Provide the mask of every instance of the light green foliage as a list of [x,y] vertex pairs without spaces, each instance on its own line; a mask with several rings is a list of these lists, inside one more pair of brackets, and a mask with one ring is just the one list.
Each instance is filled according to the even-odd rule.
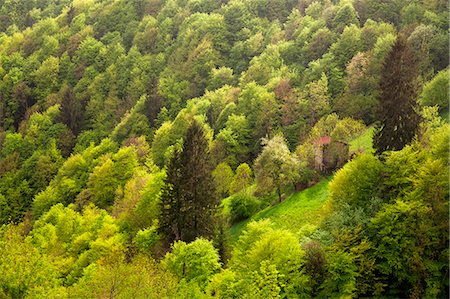
[[330,135],[330,137],[334,139],[335,140],[346,142],[348,143],[351,140],[361,135],[365,128],[365,125],[360,121],[355,120],[350,118],[343,118],[337,123]]
[[229,85],[226,85],[212,91],[207,90],[202,98],[207,100],[211,103],[208,113],[208,120],[216,132],[224,127],[226,122],[228,118],[231,114],[230,112],[234,110],[236,105],[235,103],[239,90],[236,88]]
[[175,242],[172,246],[172,251],[165,256],[163,263],[169,271],[176,275],[179,279],[183,279],[189,282],[197,283],[200,287],[204,288],[211,278],[221,267],[219,260],[219,256],[211,241],[201,238],[199,238],[188,244],[182,241]]
[[159,128],[156,132],[154,136],[154,141],[152,145],[152,158],[157,165],[164,165],[164,158],[165,150],[171,145],[168,145],[174,141],[169,140],[174,137],[171,133],[173,125],[169,122],[164,122]]
[[277,111],[278,106],[275,100],[274,93],[267,91],[267,89],[253,82],[246,85],[241,92],[238,99],[237,110],[241,114],[246,116],[248,123],[249,130],[250,128],[252,141],[250,147],[254,154],[259,145],[259,140],[269,134],[277,122],[278,118]]
[[376,50],[375,44],[378,44],[380,40],[382,40],[387,37],[387,39],[395,39],[396,30],[392,24],[381,22],[376,22],[369,19],[365,23],[362,29],[362,38],[363,42],[366,51],[372,48],[374,52],[378,52]]
[[34,91],[36,95],[41,103],[43,102],[46,96],[47,96],[52,92],[56,92],[58,84],[59,60],[57,57],[50,57],[45,60],[42,64],[32,75],[34,77],[34,81],[36,85],[36,89]]
[[143,230],[139,230],[137,234],[136,233],[135,241],[138,248],[144,252],[150,252],[150,251],[157,242],[159,238],[157,231],[157,227],[155,225],[151,227]]
[[[349,258],[353,259],[359,274],[349,276],[348,285],[340,291],[355,290],[354,277],[356,277],[356,292],[371,293],[376,297],[388,291],[397,297],[412,296],[439,297],[442,293],[442,280],[447,270],[448,250],[447,218],[448,206],[448,171],[444,165],[448,160],[448,144],[442,156],[430,149],[436,144],[448,141],[448,133],[442,134],[448,128],[447,124],[432,130],[433,124],[424,124],[429,126],[422,139],[423,143],[415,142],[399,151],[392,151],[384,157],[384,164],[370,155],[359,156],[338,172],[330,185],[331,199],[341,198],[334,214],[326,220],[325,225],[334,235],[334,253],[346,251]],[[384,180],[379,180],[382,173]],[[435,142],[431,146],[430,139]]]
[[225,85],[231,85],[234,81],[233,73],[233,69],[232,69],[228,67],[219,67],[221,68],[213,69],[211,75],[211,76],[208,82],[207,89],[212,91],[220,88],[224,86]]
[[324,296],[330,296],[342,298],[352,298],[357,290],[356,287],[356,279],[358,275],[353,255],[349,254],[349,253],[337,251],[332,253],[327,256],[327,269],[329,276],[325,280],[321,287],[323,288],[321,295]]
[[265,44],[264,37],[261,32],[253,32],[249,37],[247,33],[242,39],[244,40],[236,42],[232,49],[230,51],[230,56],[229,58],[232,65],[237,74],[240,74],[248,67],[249,61],[251,58],[259,54],[263,51]]
[[283,62],[280,54],[279,47],[275,46],[269,46],[262,54],[256,57],[251,60],[250,65],[247,71],[242,74],[240,79],[242,86],[253,81],[258,84],[263,85],[267,84],[270,80],[283,72]]
[[235,271],[229,269],[225,269],[220,272],[214,275],[211,280],[206,289],[206,293],[211,296],[213,295],[219,298],[237,298],[244,295],[242,289],[237,285],[239,284],[238,280],[238,276]]
[[137,151],[136,147],[132,146],[127,146],[120,149],[117,153],[113,155],[113,159],[115,163],[115,168],[116,166],[115,173],[116,177],[122,185],[132,176],[134,172],[136,167],[138,166]]
[[204,293],[198,284],[194,281],[187,282],[187,281],[183,279],[178,283],[177,288],[176,297],[179,298],[186,298],[201,299],[205,297]]
[[123,188],[123,193],[116,196],[113,208],[112,213],[119,221],[121,228],[132,235],[136,234],[139,230],[153,229],[157,228],[157,222],[155,222],[159,215],[160,211],[159,207],[160,199],[161,189],[164,184],[165,172],[160,170],[149,162],[150,173],[144,170],[135,170],[132,178],[127,181]]
[[74,202],[76,197],[86,185],[88,180],[89,175],[95,166],[100,162],[99,157],[106,153],[116,151],[117,145],[109,139],[104,139],[100,145],[96,146],[92,145],[85,150],[80,154],[73,155],[63,163],[54,179],[50,183],[45,190],[36,195],[33,201],[32,210],[33,215],[36,219],[44,213],[49,210],[51,206],[59,202],[67,205]]
[[330,112],[330,108],[328,92],[328,80],[324,73],[322,73],[321,79],[310,83],[305,87],[307,91],[305,95],[307,102],[310,117],[310,121],[311,125],[315,124],[322,116],[326,115]]
[[216,68],[220,63],[220,53],[214,48],[212,43],[207,39],[203,39],[197,47],[189,54],[188,59],[186,66],[186,71],[194,71],[193,76],[190,78],[192,83],[191,83],[189,91],[189,96],[192,97],[197,96],[202,94],[202,91],[206,89],[208,85],[212,70]]
[[[326,298],[441,298],[448,297],[448,203],[449,127],[443,119],[448,115],[448,3],[444,1],[360,0],[350,1],[276,0],[136,0],[130,1],[62,0],[0,0],[0,225],[15,222],[0,229],[0,297],[11,298]],[[375,117],[382,67],[398,36],[404,35],[419,61],[419,77],[423,120],[415,140],[402,150],[383,155],[378,159],[372,156],[372,130]],[[168,163],[186,144],[186,132],[195,120],[206,135],[190,143],[183,161]],[[177,242],[162,264],[148,257],[162,257],[174,239],[194,240],[199,234],[214,237],[217,250],[203,238],[189,244]],[[321,178],[319,161],[322,148],[329,172],[352,160],[331,177]],[[318,145],[318,137],[331,136],[330,146]],[[198,208],[188,201],[204,196]],[[227,196],[218,210],[215,199]],[[177,234],[177,229],[188,224],[187,232]],[[176,208],[182,198],[188,199],[181,209]],[[220,269],[218,254],[228,269]],[[219,194],[214,193],[213,176]]]
[[255,214],[262,205],[261,201],[255,196],[254,196],[250,190],[243,190],[237,193],[236,193],[227,199],[225,209],[229,215],[230,222],[233,224],[239,222],[248,218]]
[[[388,177],[385,183],[388,190],[392,188],[394,191],[389,194],[391,198],[395,199],[399,196],[402,196],[411,191],[412,186],[411,177],[416,174],[418,169],[426,160],[426,153],[412,146],[406,146],[403,150],[387,154],[385,162],[385,167],[384,171]],[[399,191],[402,193],[397,193]]]
[[444,111],[448,109],[449,101],[449,70],[445,70],[440,72],[430,81],[424,86],[422,93],[420,97],[420,102],[424,105],[431,106],[438,105],[440,111]]
[[24,238],[22,228],[13,225],[9,225],[2,228],[0,232],[0,296],[4,298],[26,298],[46,297],[51,295],[52,289],[56,289],[59,285],[58,274],[49,256],[40,253],[33,245],[30,238]]
[[144,97],[141,97],[134,107],[127,113],[123,116],[121,122],[116,126],[112,132],[111,137],[113,139],[120,143],[126,139],[126,138],[144,135],[145,136],[150,136],[150,131],[149,129],[150,125],[148,120],[143,113],[145,108],[145,101],[149,100]]
[[53,138],[60,148],[63,146],[69,146],[70,148],[71,141],[64,138],[67,133],[67,128],[64,124],[57,122],[60,115],[60,105],[55,105],[50,107],[43,113],[34,113],[30,118],[28,122],[26,131],[25,135],[27,139],[34,143],[35,147],[45,149],[50,145]]
[[333,55],[335,60],[333,61],[339,66],[344,67],[351,59],[354,55],[358,53],[362,48],[361,35],[361,31],[356,25],[352,25],[345,28],[339,40],[331,46],[330,51]]
[[[230,294],[238,294],[245,298],[276,298],[280,296],[308,298],[308,289],[306,285],[307,279],[302,270],[302,258],[304,254],[296,237],[288,231],[282,230],[276,230],[271,227],[270,221],[266,220],[265,221],[253,222],[249,224],[237,243],[233,252],[233,257],[230,262],[230,273],[223,272],[214,277],[210,286],[209,292],[216,287],[220,293]],[[235,280],[234,272],[239,274],[239,279]]]
[[281,200],[281,189],[289,184],[295,183],[299,176],[300,166],[300,162],[294,154],[291,154],[282,136],[278,135],[267,142],[262,152],[255,161],[255,173],[258,190],[262,192],[270,192],[276,189],[280,202]]
[[449,145],[448,147],[450,137],[449,136],[448,132],[450,128],[449,124],[446,124],[436,129],[435,133],[431,135],[430,139],[431,143],[431,149],[436,158],[440,159],[443,161],[447,162],[449,158]]
[[158,86],[158,93],[159,93],[170,101],[170,107],[171,111],[180,109],[181,104],[182,100],[186,98],[188,93],[189,82],[185,80],[179,80],[173,75],[168,75],[168,76],[160,78]]
[[397,38],[394,33],[389,33],[384,36],[380,36],[377,40],[374,47],[373,51],[375,59],[377,59],[379,63],[383,60],[390,51],[395,42]]
[[89,177],[87,184],[87,186],[92,194],[92,199],[95,204],[100,207],[104,208],[112,204],[114,199],[115,192],[117,185],[117,181],[114,170],[115,168],[114,162],[108,157],[103,163],[97,166]]
[[62,163],[62,159],[61,154],[57,148],[54,140],[49,146],[49,148],[45,151],[35,151],[32,156],[25,161],[22,167],[22,170],[34,194],[44,189],[48,184],[57,172]]
[[154,136],[151,150],[152,154],[152,159],[157,166],[161,167],[167,162],[170,157],[171,151],[173,151],[175,147],[181,146],[183,138],[186,133],[188,128],[194,119],[201,121],[207,133],[207,135],[212,134],[211,130],[208,125],[206,125],[203,118],[201,115],[206,114],[206,112],[210,106],[210,101],[203,99],[197,99],[189,102],[187,107],[179,112],[175,119],[171,122],[166,122],[162,124],[160,128],[156,131]]
[[44,189],[56,173],[62,162],[61,152],[57,148],[56,142],[60,143],[71,142],[62,138],[68,129],[61,123],[55,123],[59,113],[58,106],[52,106],[43,113],[36,113],[31,116],[24,135],[20,134],[6,134],[4,142],[4,147],[0,153],[5,158],[0,164],[1,171],[4,177],[0,180],[0,194],[2,194],[9,200],[3,202],[2,210],[0,211],[2,222],[6,223],[10,221],[19,221],[24,215],[31,205],[33,196],[40,191]]
[[[208,14],[204,13],[194,13],[186,19],[182,26],[175,42],[176,47],[172,57],[173,59],[168,66],[163,74],[161,79],[170,78],[173,83],[181,82],[184,85],[174,84],[180,87],[174,92],[163,92],[163,95],[172,95],[179,104],[188,97],[193,97],[200,96],[206,87],[212,70],[220,65],[221,55],[227,51],[229,47],[226,38],[226,29],[223,16],[215,13]],[[172,84],[164,84],[165,88],[159,90],[163,91],[168,89]]]
[[314,126],[311,130],[310,137],[312,139],[313,139],[324,136],[329,136],[339,122],[339,118],[337,114],[333,113],[332,113],[321,118]]
[[377,158],[370,154],[363,154],[353,160],[338,171],[330,184],[330,198],[337,205],[346,203],[352,206],[367,207],[370,203],[371,199],[377,196],[381,186],[380,178],[383,169],[383,165]]
[[151,52],[155,51],[157,46],[158,32],[158,27],[157,29],[158,24],[157,20],[152,16],[146,15],[148,16],[144,16],[140,23],[136,33],[133,39],[133,45],[136,45],[140,51],[145,52]]
[[447,50],[448,52],[448,45],[443,45],[443,39],[449,40],[441,35],[444,33],[434,26],[430,25],[421,24],[414,28],[416,29],[408,36],[408,41],[416,55],[423,58],[419,62],[419,73],[427,79],[431,79],[435,72],[428,71],[432,68],[435,68],[436,71],[441,70],[447,67],[446,64],[438,66],[437,64],[440,64],[437,59],[433,59],[428,53],[433,52],[438,53],[442,53]]
[[113,218],[104,211],[96,208],[92,206],[88,206],[81,214],[73,210],[73,206],[65,208],[60,203],[54,206],[37,221],[35,223],[31,232],[31,242],[42,254],[46,254],[53,257],[53,263],[56,267],[59,274],[63,277],[66,284],[70,285],[76,282],[83,274],[83,270],[101,257],[120,252],[124,249],[124,238],[119,232],[118,226],[114,222]]
[[0,214],[1,220],[4,224],[12,222],[17,222],[22,219],[30,205],[30,199],[32,195],[32,191],[27,181],[22,179],[18,172],[14,172],[10,174],[5,176],[4,176],[2,180],[2,184],[0,185],[2,197]]
[[33,150],[33,146],[29,140],[23,138],[22,134],[18,133],[7,133],[3,141],[1,151],[1,157],[5,157],[14,153],[17,152],[23,159],[30,156]]
[[418,4],[414,3],[410,3],[402,8],[401,11],[402,23],[406,25],[408,24],[415,23],[420,23],[420,22],[423,17],[423,13],[424,13],[422,9]]
[[289,271],[296,270],[298,271],[303,253],[296,238],[287,231],[279,231],[275,230],[275,231],[265,233],[261,238],[255,242],[249,252],[243,254],[248,259],[247,263],[250,269],[252,270],[258,267],[262,261],[266,261],[270,264],[274,264],[281,273],[289,273]]
[[362,152],[370,152],[373,150],[372,145],[372,140],[374,129],[374,127],[370,127],[366,129],[365,129],[362,134],[355,138],[350,141],[350,147],[349,149],[350,153],[357,152],[357,151]]
[[232,240],[236,240],[245,228],[245,226],[253,220],[256,221],[264,219],[270,219],[275,228],[285,229],[301,235],[303,230],[308,231],[310,227],[314,230],[331,212],[326,204],[328,195],[329,178],[320,182],[314,186],[303,191],[292,195],[287,198],[281,203],[263,210],[254,215],[249,221],[243,221],[231,227]]
[[96,59],[100,52],[103,47],[104,47],[103,44],[92,37],[87,37],[86,39],[82,41],[77,51],[77,55],[76,55],[78,62],[81,62],[87,66],[89,66],[95,63]]
[[115,298],[153,298],[158,297],[169,298],[175,296],[177,280],[170,273],[166,272],[153,260],[147,256],[143,255],[138,255],[133,258],[131,262],[126,262],[123,256],[119,255],[109,259],[102,259],[87,268],[84,276],[80,279],[78,283],[67,289],[68,298],[100,298],[112,296]]
[[161,190],[164,185],[164,181],[166,177],[166,173],[163,171],[158,171],[151,174],[149,180],[142,189],[139,190],[140,200],[136,204],[134,212],[132,215],[136,215],[130,218],[132,223],[135,223],[136,228],[144,228],[150,225],[152,220],[153,221],[158,218],[160,211],[159,209],[160,203]]
[[225,197],[228,195],[230,188],[234,175],[233,171],[230,166],[226,163],[222,162],[213,170],[212,174],[214,181],[216,185],[216,191],[220,197]]
[[332,23],[336,31],[341,32],[343,31],[345,27],[350,25],[353,24],[359,25],[359,22],[357,14],[355,10],[351,4],[349,3],[345,3],[347,4],[342,5],[337,11]]
[[249,145],[251,144],[250,137],[250,129],[248,120],[245,115],[239,115],[231,114],[226,121],[225,128],[221,129],[219,133],[217,134],[215,142],[218,149],[222,149],[223,154],[228,161],[230,165],[234,165],[240,161],[246,160],[248,156],[249,152]]
[[105,208],[113,204],[117,188],[122,188],[128,179],[130,179],[134,171],[138,164],[136,149],[133,147],[124,147],[111,157],[105,156],[100,164],[94,168],[92,173],[91,173],[87,182],[87,190],[91,195],[91,199],[98,207]]
[[243,190],[251,185],[253,181],[253,175],[252,171],[250,167],[247,163],[241,163],[236,169],[236,173],[234,176],[233,180],[230,185],[230,194],[233,194],[242,190]]
[[252,278],[253,278],[253,282],[250,286],[250,297],[257,298],[281,298],[281,290],[283,285],[279,283],[279,279],[283,276],[277,270],[276,266],[272,265],[265,261],[261,262],[260,271],[255,273]]
[[379,77],[376,69],[379,68],[380,62],[369,52],[363,52],[355,55],[346,67],[346,71],[347,75],[346,80],[346,85],[344,93],[336,100],[335,105],[336,110],[342,115],[363,119],[367,123],[373,122],[376,103],[376,96],[378,92],[378,85]]
[[[405,282],[414,285],[418,277],[414,275],[416,271],[423,267],[429,271],[434,268],[427,269],[425,258],[423,255],[424,250],[430,243],[430,239],[432,232],[427,232],[427,219],[431,213],[430,209],[419,202],[406,202],[399,200],[393,204],[385,206],[372,220],[370,231],[374,234],[375,246],[375,252],[374,256],[378,259],[377,268],[383,275],[394,274],[399,283]],[[420,245],[416,245],[417,237],[423,241]]]
[[[353,229],[348,228],[350,227],[343,227],[339,235],[331,246],[332,248],[332,252],[339,254],[345,252],[347,256],[347,260],[352,261],[347,265],[347,273],[342,275],[347,281],[347,285],[351,288],[355,287],[355,293],[363,294],[376,293],[381,284],[375,282],[377,273],[375,268],[376,262],[375,257],[371,253],[373,249],[373,245],[370,239],[365,234],[360,224]],[[351,268],[354,268],[356,265],[356,274],[351,272]],[[347,291],[351,291],[348,288]]]

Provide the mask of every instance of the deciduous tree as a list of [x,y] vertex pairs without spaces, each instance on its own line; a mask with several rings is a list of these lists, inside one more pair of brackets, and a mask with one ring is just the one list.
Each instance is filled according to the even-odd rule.
[[262,152],[255,161],[255,172],[258,189],[262,191],[271,191],[276,189],[280,203],[281,201],[282,188],[291,183],[294,183],[299,176],[300,166],[300,162],[296,156],[290,152],[282,136],[278,135],[267,142]]

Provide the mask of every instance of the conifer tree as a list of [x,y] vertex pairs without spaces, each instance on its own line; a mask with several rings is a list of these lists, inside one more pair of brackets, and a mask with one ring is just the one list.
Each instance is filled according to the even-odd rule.
[[380,86],[381,91],[376,116],[378,123],[375,133],[373,142],[377,155],[389,150],[399,150],[412,141],[418,127],[420,121],[420,117],[416,111],[418,64],[413,52],[403,37],[399,36],[396,42],[384,61]]
[[67,125],[74,134],[78,134],[81,128],[83,117],[83,103],[76,98],[71,87],[66,83],[61,89],[60,93],[61,101],[61,113],[60,117],[62,122]]
[[188,242],[193,241],[197,236],[210,237],[214,232],[214,212],[216,205],[214,182],[211,174],[212,170],[212,166],[207,142],[202,125],[194,121],[187,131],[182,150],[176,150],[169,162],[167,169],[167,176],[161,197],[162,210],[160,221],[160,231],[164,236],[168,244],[176,240],[182,240]]

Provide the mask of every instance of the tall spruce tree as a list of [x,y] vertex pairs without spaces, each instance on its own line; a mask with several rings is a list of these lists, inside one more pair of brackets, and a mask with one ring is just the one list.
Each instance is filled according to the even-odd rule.
[[418,91],[417,87],[418,67],[418,61],[409,45],[403,37],[399,36],[385,60],[383,66],[380,87],[381,91],[379,99],[376,115],[378,122],[374,135],[373,144],[377,154],[381,154],[385,151],[394,150],[399,150],[412,141],[417,130],[421,118],[417,112],[417,103]]
[[193,241],[197,236],[209,237],[213,235],[214,231],[214,213],[217,202],[215,194],[214,183],[211,173],[212,167],[208,145],[202,125],[195,120],[187,131],[182,150],[176,150],[169,162],[167,169],[167,177],[165,181],[165,186],[162,191],[161,205],[160,231],[163,235],[168,245],[177,240],[182,240],[188,242]]

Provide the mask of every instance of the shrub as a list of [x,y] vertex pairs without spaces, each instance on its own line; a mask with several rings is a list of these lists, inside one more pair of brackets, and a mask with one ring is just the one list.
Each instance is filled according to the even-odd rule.
[[229,205],[229,219],[232,224],[239,222],[246,219],[250,217],[257,212],[261,205],[261,202],[252,194],[248,191],[244,190],[234,195],[230,198]]
[[159,236],[157,232],[157,228],[156,226],[152,226],[148,228],[143,230],[139,230],[137,234],[135,239],[137,247],[141,250],[145,252],[149,252],[159,240]]
[[163,263],[168,270],[180,279],[184,279],[187,283],[191,282],[195,283],[204,288],[213,275],[220,270],[221,266],[219,262],[219,256],[217,251],[212,244],[212,242],[202,238],[199,238],[188,244],[182,241],[175,242],[172,246],[172,252],[166,254]]
[[339,170],[329,185],[330,194],[330,198],[335,205],[340,206],[347,204],[354,208],[355,207],[367,208],[371,204],[371,200],[376,196],[381,184],[380,180],[382,177],[383,164],[375,156],[368,154],[364,154],[356,158]]

